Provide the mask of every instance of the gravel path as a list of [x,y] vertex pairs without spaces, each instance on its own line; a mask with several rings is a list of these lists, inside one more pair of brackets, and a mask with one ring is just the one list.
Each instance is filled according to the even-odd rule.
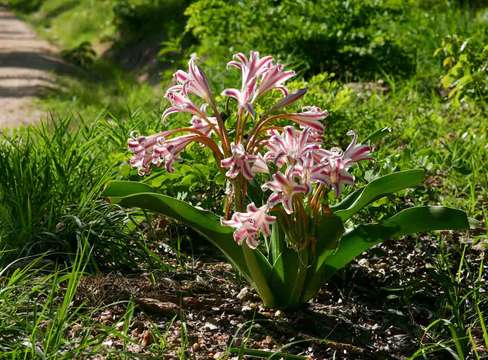
[[36,34],[27,24],[20,20],[10,11],[4,7],[0,7],[0,127],[12,127],[35,122],[46,116],[43,112],[34,108],[33,99],[40,96],[47,91],[51,91],[56,89],[54,73],[61,71],[66,66],[57,55],[58,51],[54,46],[45,41],[39,39]]

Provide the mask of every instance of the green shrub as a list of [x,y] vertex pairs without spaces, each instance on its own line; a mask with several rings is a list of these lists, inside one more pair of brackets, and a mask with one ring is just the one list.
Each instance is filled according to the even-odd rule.
[[20,11],[25,13],[29,13],[34,12],[39,9],[42,4],[43,0],[8,0],[7,3],[10,7],[18,11]]
[[454,35],[444,39],[440,48],[436,50],[436,55],[442,59],[442,64],[446,71],[441,80],[441,86],[447,93],[448,98],[453,100],[456,105],[459,105],[462,100],[466,98],[482,100],[480,103],[488,101],[488,45],[481,45],[473,44],[471,39],[467,39]]
[[113,3],[114,22],[120,34],[122,41],[127,42],[135,41],[153,36],[162,32],[168,37],[175,36],[182,31],[184,24],[183,14],[184,10],[188,4],[189,0],[115,0]]
[[84,68],[88,68],[92,64],[93,64],[95,60],[97,55],[90,42],[85,41],[70,49],[63,50],[60,55],[66,60],[80,67]]
[[401,13],[399,9],[377,1],[334,1],[250,0],[228,1],[222,0],[200,0],[189,6],[185,13],[189,16],[187,27],[204,45],[209,55],[214,54],[216,47],[223,47],[226,59],[231,52],[253,49],[278,56],[280,60],[304,69],[307,75],[313,75],[323,71],[334,72],[341,78],[354,78],[371,77],[382,71],[399,75],[410,74],[413,70],[413,61],[396,40],[394,36],[383,29],[383,23],[397,19]]

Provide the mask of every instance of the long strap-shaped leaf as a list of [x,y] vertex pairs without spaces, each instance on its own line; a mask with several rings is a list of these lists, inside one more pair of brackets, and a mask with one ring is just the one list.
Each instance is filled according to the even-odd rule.
[[465,230],[469,229],[469,223],[466,214],[461,210],[444,207],[415,207],[406,209],[389,218],[378,224],[373,224],[361,225],[344,235],[336,252],[331,255],[324,263],[327,268],[326,278],[330,278],[337,270],[342,268],[363,252],[375,245],[385,240],[404,235],[435,230]]
[[413,170],[401,171],[381,177],[372,181],[364,187],[355,191],[347,197],[340,203],[331,207],[335,214],[345,221],[364,207],[375,200],[386,195],[397,192],[401,190],[415,186],[421,183],[424,178],[424,171],[420,169],[415,169]]
[[249,271],[241,247],[237,245],[233,239],[232,234],[233,230],[220,224],[219,217],[209,211],[198,209],[183,201],[167,196],[153,192],[138,192],[141,190],[153,189],[146,185],[133,182],[121,181],[110,182],[103,194],[112,198],[115,198],[120,205],[126,207],[139,207],[161,213],[175,219],[180,220],[202,234],[214,244],[248,280],[251,280],[249,276]]
[[404,210],[378,224],[371,224],[361,225],[357,227],[343,236],[338,247],[335,252],[332,252],[317,270],[317,274],[310,280],[309,285],[305,292],[304,301],[308,300],[314,295],[321,284],[331,278],[337,271],[345,266],[362,253],[373,246],[386,240],[405,235],[420,232],[426,232],[436,230],[465,230],[469,228],[468,219],[464,211],[443,207],[412,207]]
[[150,192],[157,193],[157,191],[148,185],[140,182],[130,181],[110,181],[107,185],[102,194],[102,196],[114,198],[118,198],[139,193],[148,193]]

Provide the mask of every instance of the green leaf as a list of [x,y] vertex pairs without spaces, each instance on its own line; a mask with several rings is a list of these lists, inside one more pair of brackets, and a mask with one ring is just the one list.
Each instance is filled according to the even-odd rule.
[[276,295],[275,304],[285,308],[289,301],[289,296],[294,286],[298,275],[299,260],[297,252],[286,245],[285,235],[277,222],[272,227],[272,231],[270,239],[272,261],[273,260],[272,276],[270,280],[270,285]]
[[386,127],[379,129],[374,132],[367,137],[364,141],[364,143],[369,142],[375,142],[390,134],[391,134],[391,128],[387,127]]
[[344,227],[340,218],[333,214],[324,214],[319,220],[316,229],[316,234],[317,242],[315,252],[315,262],[310,267],[308,271],[307,279],[305,283],[302,297],[302,301],[306,301],[314,296],[322,283],[323,273],[323,264],[330,255],[330,254],[334,252],[344,232]]
[[313,219],[316,221],[315,232],[316,240],[317,238],[316,250],[319,257],[321,253],[329,249],[335,249],[337,246],[340,239],[344,232],[344,228],[342,220],[336,215],[332,213],[322,215],[317,219]]
[[328,279],[338,270],[346,265],[363,252],[375,245],[385,240],[404,235],[435,230],[464,230],[469,229],[469,221],[464,211],[443,207],[415,207],[406,209],[391,217],[379,224],[373,224],[361,225],[344,235],[337,250],[328,257],[323,265],[325,271],[324,276],[324,280]]
[[276,304],[275,294],[271,289],[270,285],[273,277],[273,269],[267,258],[257,249],[250,249],[246,244],[241,247],[250,277],[250,283],[253,285],[263,301],[264,305],[270,307],[274,307]]
[[466,213],[460,210],[439,206],[416,207],[403,210],[386,220],[382,222],[383,226],[391,228],[395,228],[395,235],[398,236],[422,232],[426,232],[436,230],[465,230],[469,229],[469,222]]
[[420,184],[424,178],[424,171],[420,169],[402,171],[387,175],[374,180],[361,189],[357,190],[344,199],[341,203],[331,207],[335,214],[341,218],[344,221],[348,219],[371,202],[386,195]]
[[140,182],[128,181],[110,181],[107,185],[102,194],[103,197],[119,198],[137,193],[142,193],[142,192],[146,193],[151,192],[157,193],[158,192],[148,185]]
[[235,243],[232,234],[234,229],[220,225],[220,218],[209,211],[198,209],[183,201],[167,196],[153,192],[137,192],[141,189],[148,189],[147,185],[130,182],[112,182],[108,186],[104,193],[104,196],[115,197],[122,207],[138,207],[161,213],[174,219],[182,221],[204,236],[219,249],[242,274],[250,281],[249,271],[241,247]]
[[270,238],[271,256],[273,268],[276,275],[282,283],[284,282],[285,274],[284,272],[285,268],[285,264],[282,252],[287,249],[284,238],[284,234],[280,227],[278,223],[272,225],[272,229]]

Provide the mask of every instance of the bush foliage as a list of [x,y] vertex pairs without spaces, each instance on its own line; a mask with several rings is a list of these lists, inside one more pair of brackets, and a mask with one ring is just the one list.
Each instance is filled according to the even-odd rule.
[[183,13],[189,2],[188,0],[115,0],[113,3],[113,10],[114,16],[113,21],[117,28],[122,41],[125,42],[135,41],[147,38],[163,32],[166,37],[170,37],[175,36],[182,31],[182,23],[184,23]]
[[371,1],[348,1],[334,0],[330,1],[254,0],[227,1],[223,0],[198,0],[185,11],[189,18],[187,27],[199,40],[212,47],[218,46],[230,52],[243,51],[250,48],[278,56],[283,61],[300,66],[309,76],[324,71],[336,73],[340,78],[347,79],[362,77],[371,77],[382,71],[399,75],[411,74],[413,70],[412,58],[384,26],[385,21],[399,20],[400,8],[387,5],[385,2]]

